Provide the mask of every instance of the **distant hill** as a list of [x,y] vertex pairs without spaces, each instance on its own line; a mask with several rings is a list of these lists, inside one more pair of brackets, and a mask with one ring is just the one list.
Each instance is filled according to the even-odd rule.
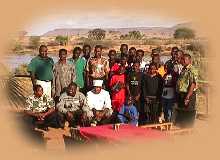
[[[191,23],[181,23],[183,24],[179,24],[172,27],[141,27],[123,28],[101,28],[108,32],[111,31],[117,32],[121,34],[126,34],[130,31],[138,30],[139,31],[148,36],[155,37],[153,36],[157,37],[159,36],[168,37],[172,36],[175,30],[176,29],[182,27],[187,27],[191,28]],[[42,35],[41,36],[45,37],[63,35],[63,36],[72,35],[76,35],[83,36],[87,35],[89,31],[93,29],[94,28],[62,28],[58,29],[55,29],[51,31],[49,31]]]

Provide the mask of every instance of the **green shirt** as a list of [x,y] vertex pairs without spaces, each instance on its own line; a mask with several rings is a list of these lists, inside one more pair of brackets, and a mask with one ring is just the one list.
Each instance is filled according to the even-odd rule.
[[75,83],[81,88],[85,87],[84,86],[84,72],[86,64],[86,60],[80,57],[80,59],[79,57],[76,61],[72,58],[69,58],[68,61],[68,63],[75,65],[76,78]]
[[177,82],[177,92],[183,92],[187,93],[192,83],[195,83],[197,86],[198,76],[198,72],[192,65],[188,65],[188,66],[182,69],[182,71],[179,76]]
[[52,58],[48,57],[47,59],[43,58],[39,57],[41,56],[35,56],[37,57],[33,58],[28,66],[28,72],[31,72],[35,74],[36,78],[36,79],[41,80],[52,80],[53,78],[53,68],[54,62]]

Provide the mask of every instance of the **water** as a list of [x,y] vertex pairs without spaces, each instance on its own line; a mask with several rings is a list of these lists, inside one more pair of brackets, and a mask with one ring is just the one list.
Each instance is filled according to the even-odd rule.
[[[36,56],[30,55],[7,55],[9,56],[4,56],[3,59],[3,63],[7,66],[8,66],[9,69],[13,71],[14,69],[23,64],[29,64],[32,58]],[[171,57],[169,56],[161,56],[161,61],[164,63]],[[48,55],[54,60],[55,64],[58,60],[58,56],[54,55]],[[151,59],[151,57],[149,56],[147,56],[145,57],[144,58],[145,61],[150,61]]]
[[[32,55],[10,55],[8,56],[3,57],[3,63],[11,70],[13,70],[19,66],[23,64],[29,64],[32,58],[36,57]],[[50,55],[50,57],[55,61],[53,62],[57,62],[58,61],[58,57],[54,55]]]

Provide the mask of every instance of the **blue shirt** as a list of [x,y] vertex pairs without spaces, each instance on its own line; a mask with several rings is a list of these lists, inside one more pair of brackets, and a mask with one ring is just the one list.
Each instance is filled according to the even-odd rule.
[[[133,105],[129,106],[125,105],[123,105],[119,112],[118,117],[121,123],[131,123],[129,124],[134,125],[136,126],[138,123],[138,118],[139,114],[135,106]],[[128,116],[130,117],[130,121],[128,118],[125,117]]]

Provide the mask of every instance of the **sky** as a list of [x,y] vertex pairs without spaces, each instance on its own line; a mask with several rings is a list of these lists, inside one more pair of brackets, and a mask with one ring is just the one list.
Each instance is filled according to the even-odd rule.
[[73,13],[66,13],[40,17],[28,23],[25,27],[25,29],[28,33],[28,35],[41,35],[49,31],[60,28],[116,28],[137,27],[171,27],[177,24],[187,22],[186,20],[180,18],[168,17],[158,16],[151,14],[146,14],[134,13],[130,14],[122,13],[114,13],[116,12],[109,13],[105,13],[92,12],[88,13],[77,13],[79,14]]

